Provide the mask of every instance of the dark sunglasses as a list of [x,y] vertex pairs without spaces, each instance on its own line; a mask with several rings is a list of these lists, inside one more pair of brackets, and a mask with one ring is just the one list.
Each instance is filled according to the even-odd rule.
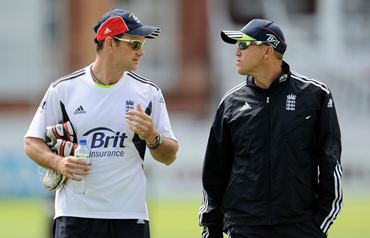
[[238,48],[241,50],[244,50],[248,48],[249,46],[254,45],[259,45],[266,44],[269,42],[265,41],[238,41],[237,44],[238,44]]
[[138,50],[144,47],[144,45],[145,41],[134,40],[130,39],[116,37],[112,37],[115,39],[121,41],[130,43],[130,47],[134,50]]

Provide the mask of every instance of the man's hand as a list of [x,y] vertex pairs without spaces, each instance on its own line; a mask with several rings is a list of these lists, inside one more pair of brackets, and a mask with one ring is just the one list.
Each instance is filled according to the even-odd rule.
[[79,159],[74,156],[68,156],[60,159],[57,166],[59,171],[65,176],[70,179],[78,181],[82,181],[83,177],[89,174],[90,170],[91,170],[91,166],[87,161]]
[[[127,112],[125,117],[130,130],[131,130],[139,136],[141,140],[145,140],[148,147],[153,158],[158,161],[167,165],[169,165],[176,159],[176,155],[178,148],[177,141],[165,137],[161,137],[156,129],[154,128],[152,118],[143,111],[142,107],[138,104],[135,111],[131,111]],[[158,140],[161,141],[158,145]]]
[[134,131],[133,132],[138,134],[141,140],[145,140],[148,144],[153,144],[153,142],[155,142],[156,137],[158,133],[153,126],[152,118],[144,112],[140,104],[138,104],[136,108],[136,111],[128,111],[125,117],[127,121],[130,130]]
[[89,165],[86,161],[80,160],[73,156],[76,148],[77,148],[77,144],[73,142],[75,138],[75,134],[71,123],[68,121],[62,124],[57,124],[46,128],[45,140],[46,144],[56,156],[52,156],[54,162],[54,166],[47,166],[52,167],[56,170],[48,169],[42,178],[42,182],[45,187],[50,191],[54,191],[60,188],[64,183],[67,178],[78,181],[82,181],[83,177],[87,175],[91,169],[91,165]]

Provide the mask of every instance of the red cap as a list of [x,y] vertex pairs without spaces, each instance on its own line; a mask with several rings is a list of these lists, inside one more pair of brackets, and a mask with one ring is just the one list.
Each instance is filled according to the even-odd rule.
[[96,35],[96,39],[99,41],[104,40],[106,37],[111,36],[111,37],[114,36],[127,32],[129,30],[126,24],[123,19],[119,16],[115,16],[115,17],[110,18],[103,23],[99,28],[97,31]]
[[109,36],[112,37],[121,34],[125,33],[130,35],[141,36],[149,39],[153,39],[159,36],[160,28],[152,26],[147,26],[143,25],[140,21],[134,14],[129,12],[122,9],[112,9],[103,15],[99,20],[94,27],[94,31],[96,32],[96,40],[99,41],[105,40],[104,39]]

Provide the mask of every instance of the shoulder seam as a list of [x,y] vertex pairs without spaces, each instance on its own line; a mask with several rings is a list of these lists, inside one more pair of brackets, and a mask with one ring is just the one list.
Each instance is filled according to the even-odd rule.
[[148,84],[154,87],[158,90],[159,90],[159,87],[151,81],[131,71],[127,71],[129,72],[127,74],[134,79],[138,81],[143,83]]
[[314,79],[308,78],[305,76],[299,74],[293,71],[292,72],[291,76],[295,79],[296,79],[304,83],[311,84],[315,86],[320,88],[320,89],[324,91],[328,94],[330,94],[330,91],[327,86],[323,83],[319,81]]
[[52,87],[54,88],[55,87],[60,83],[66,81],[79,77],[85,74],[86,74],[84,70],[84,69],[77,71],[68,75],[58,79],[52,83]]
[[244,86],[246,85],[246,81],[243,82],[229,90],[222,98],[220,101],[219,105],[219,107],[226,98],[227,97],[231,94],[240,89]]

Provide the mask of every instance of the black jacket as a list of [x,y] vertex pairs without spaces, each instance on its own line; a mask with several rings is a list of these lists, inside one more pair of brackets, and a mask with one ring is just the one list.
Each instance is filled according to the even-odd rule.
[[257,88],[252,77],[247,77],[246,81],[229,91],[220,102],[210,133],[203,168],[202,180],[204,191],[204,201],[199,213],[200,223],[204,228],[205,237],[222,237],[222,231],[232,227],[238,227],[252,225],[268,225],[287,224],[312,220],[325,234],[342,207],[341,177],[342,173],[340,162],[341,148],[340,131],[332,96],[328,88],[322,83],[290,71],[289,65],[283,62],[283,73],[266,89]]

